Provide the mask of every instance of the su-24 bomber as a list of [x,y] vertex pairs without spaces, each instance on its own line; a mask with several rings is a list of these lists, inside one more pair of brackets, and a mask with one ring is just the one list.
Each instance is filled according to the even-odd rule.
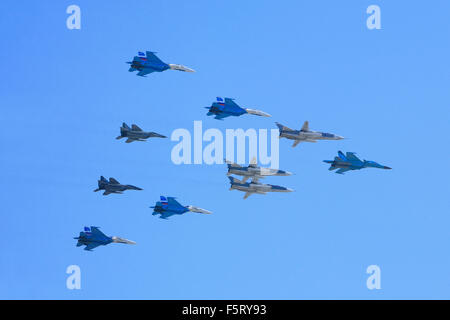
[[126,62],[131,65],[128,71],[131,72],[138,71],[137,75],[144,77],[148,74],[155,72],[162,72],[169,69],[181,71],[186,72],[196,72],[192,69],[178,64],[168,64],[159,59],[154,53],[156,52],[146,51],[146,53],[138,52],[138,56],[135,56],[131,62]]
[[[293,192],[290,188],[269,184],[259,183],[260,179],[270,176],[291,176],[292,172],[276,169],[259,167],[254,157],[248,166],[244,166],[225,160],[228,167],[227,175],[230,182],[230,189],[245,192],[244,200],[253,194],[266,194],[270,192]],[[129,72],[138,71],[137,75],[143,77],[154,72],[161,72],[169,69],[187,72],[195,72],[194,70],[182,65],[165,63],[156,56],[155,52],[148,51],[138,53],[131,62],[126,62],[130,65]],[[301,142],[316,142],[320,140],[340,140],[345,138],[334,134],[309,130],[309,121],[305,121],[300,130],[291,129],[277,122],[275,123],[279,129],[279,138],[286,138],[294,141],[292,147],[296,146]],[[219,120],[232,116],[238,117],[245,114],[250,114],[265,117],[272,117],[268,113],[258,110],[240,107],[232,98],[218,98],[209,108],[207,115]],[[334,160],[323,160],[330,165],[329,171],[337,169],[336,173],[342,174],[350,170],[358,170],[366,168],[392,169],[373,161],[361,160],[352,152],[343,153],[340,150]],[[85,250],[90,251],[94,248],[112,243],[135,244],[133,241],[113,236],[107,236],[100,231],[98,227],[87,227],[76,237],[77,247],[85,245]],[[209,215],[213,212],[194,206],[183,206],[173,197],[161,196],[153,208],[153,215],[157,215],[164,220],[174,215],[181,215],[187,212],[195,212]],[[130,143],[134,141],[146,141],[146,139],[155,137],[162,138],[168,137],[154,132],[146,132],[133,123],[131,128],[124,122],[120,130],[120,135],[116,139],[127,138],[126,143]],[[98,187],[95,192],[104,190],[103,196],[113,193],[122,193],[126,190],[142,190],[141,188],[131,185],[123,185],[113,178],[106,180],[102,175],[98,183]],[[242,176],[242,180],[238,179],[230,175]]]
[[205,214],[211,214],[212,212],[201,208],[189,205],[185,206],[181,205],[176,199],[175,197],[170,197],[160,196],[160,201],[156,202],[155,206],[149,207],[155,209],[152,215],[156,215],[160,214],[160,219],[166,219],[173,215],[179,215],[183,214],[187,212],[193,212]]
[[269,168],[264,168],[257,166],[257,161],[255,156],[248,166],[242,166],[233,162],[229,161],[225,159],[228,168],[227,177],[233,174],[238,175],[243,177],[241,182],[246,182],[247,179],[252,178],[256,178],[260,179],[269,176],[289,176],[293,173],[286,171],[277,169]]
[[131,128],[124,122],[121,127],[120,130],[120,136],[116,137],[116,139],[118,139],[127,138],[126,143],[130,143],[134,141],[146,141],[146,139],[154,137],[163,138],[167,138],[166,136],[153,132],[148,132],[144,131],[135,124],[134,125],[133,123]]
[[299,130],[294,130],[287,127],[277,122],[276,124],[279,129],[279,138],[286,138],[294,141],[292,147],[296,147],[299,143],[304,142],[310,142],[314,143],[318,140],[340,140],[345,138],[334,134],[322,132],[312,131],[309,128],[309,122],[305,121],[301,129]]
[[98,227],[92,226],[90,228],[85,226],[84,231],[80,232],[78,237],[74,237],[74,239],[78,240],[76,247],[85,245],[84,250],[91,251],[95,248],[99,246],[103,246],[107,245],[111,243],[137,244],[133,241],[122,238],[114,236],[110,237],[101,232]]

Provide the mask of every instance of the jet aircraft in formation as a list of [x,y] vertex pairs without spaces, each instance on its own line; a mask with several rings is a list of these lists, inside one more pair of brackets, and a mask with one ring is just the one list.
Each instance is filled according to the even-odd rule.
[[167,138],[166,136],[153,132],[148,132],[144,131],[135,124],[134,125],[133,123],[131,128],[125,123],[123,123],[121,128],[120,129],[120,136],[116,137],[116,139],[118,139],[127,138],[126,143],[130,143],[134,141],[146,141],[146,139],[154,137],[163,138]]
[[148,74],[155,72],[162,72],[169,69],[187,72],[195,72],[195,70],[189,68],[182,65],[176,64],[168,64],[159,59],[154,53],[156,52],[146,51],[146,53],[138,52],[138,56],[135,56],[131,62],[126,62],[131,65],[128,71],[131,72],[138,71],[137,75],[144,77]]
[[98,227],[90,226],[92,227],[84,227],[84,231],[80,232],[79,237],[74,237],[74,239],[78,240],[77,247],[85,245],[84,250],[91,251],[95,248],[102,245],[107,245],[111,243],[135,244],[137,244],[133,241],[114,236],[110,237],[101,232]]
[[266,117],[271,117],[271,115],[262,111],[246,108],[241,107],[233,101],[235,99],[216,97],[217,101],[212,103],[211,107],[204,107],[209,110],[207,114],[209,116],[214,115],[215,119],[222,120],[227,117],[232,116],[240,116],[244,114],[251,114]]
[[294,130],[287,127],[277,122],[276,123],[279,129],[279,137],[281,138],[283,137],[294,141],[292,147],[296,147],[300,142],[311,142],[315,143],[318,140],[340,140],[345,138],[334,134],[329,133],[312,131],[309,128],[309,124],[306,120],[300,130]]
[[181,205],[178,201],[176,201],[174,197],[170,197],[160,196],[160,201],[156,202],[155,206],[149,207],[155,209],[152,215],[156,215],[160,214],[159,218],[166,219],[173,215],[179,215],[183,214],[187,212],[194,212],[206,214],[211,214],[212,212],[201,208],[189,205],[185,206]]
[[126,190],[142,190],[141,188],[131,185],[126,185],[120,184],[117,180],[113,178],[109,178],[109,182],[108,180],[106,180],[102,175],[98,181],[98,188],[93,191],[97,192],[101,190],[105,190],[103,194],[104,195],[108,195],[112,193],[121,194]]
[[[257,165],[255,157],[247,167],[225,160],[228,167],[227,175],[230,181],[230,189],[245,192],[244,200],[253,194],[265,194],[269,192],[291,192],[295,190],[280,186],[260,183],[259,179],[269,176],[288,176],[293,174],[289,172],[270,168],[262,168]],[[187,72],[196,72],[192,69],[178,64],[168,64],[159,59],[154,52],[146,51],[146,53],[140,52],[134,57],[132,62],[126,62],[130,65],[129,72],[138,71],[137,76],[143,76],[155,72],[161,72],[169,69]],[[294,140],[293,148],[301,142],[317,142],[317,140],[340,140],[345,138],[334,134],[309,130],[309,121],[305,121],[300,130],[293,130],[277,122],[276,124],[279,129],[279,137]],[[213,116],[217,119],[222,120],[227,117],[234,116],[240,116],[244,114],[251,114],[266,117],[272,116],[262,111],[241,107],[230,98],[223,98],[217,97],[217,101],[213,102],[210,107],[206,107],[208,116]],[[331,165],[329,170],[337,170],[336,173],[342,174],[350,170],[357,170],[370,167],[385,169],[392,169],[389,167],[381,165],[373,161],[361,160],[352,152],[347,152],[345,156],[340,150],[334,160],[323,160]],[[97,226],[85,227],[78,237],[73,238],[78,240],[77,246],[85,245],[85,250],[90,251],[98,246],[113,243],[135,244],[135,242],[114,236],[110,237],[102,233]],[[161,197],[152,208],[154,209],[153,215],[159,215],[163,220],[173,215],[179,215],[189,212],[194,212],[206,214],[210,214],[210,211],[193,206],[183,206],[173,197]],[[130,143],[134,141],[145,141],[150,137],[168,138],[157,133],[144,131],[134,124],[130,127],[124,122],[120,130],[120,135],[116,139],[127,138],[126,143]],[[102,175],[98,183],[98,187],[95,191],[105,190],[103,195],[114,193],[121,193],[126,190],[143,190],[133,185],[123,185],[113,178],[106,180]],[[229,175],[243,176],[242,181]],[[250,182],[245,181],[251,178]]]
[[339,151],[338,156],[333,159],[335,160],[324,160],[325,163],[331,164],[329,171],[339,169],[335,172],[343,175],[346,171],[353,170],[359,170],[365,168],[370,168],[391,169],[390,167],[384,166],[377,163],[378,162],[364,160],[362,161],[352,152],[347,152],[344,156],[343,152]]
[[267,184],[263,184],[258,182],[259,178],[254,178],[249,182],[244,182],[234,177],[229,176],[230,184],[230,190],[234,190],[233,189],[245,192],[244,199],[247,199],[250,195],[255,194],[265,194],[268,192],[291,192],[295,190],[284,187],[275,185]]
[[252,178],[259,178],[257,179],[263,178],[267,176],[289,176],[293,174],[287,171],[269,168],[264,168],[257,166],[256,156],[254,157],[248,166],[242,166],[227,160],[224,161],[227,163],[228,169],[227,175],[229,176],[233,174],[238,175],[243,177],[241,182],[246,182],[247,179]]

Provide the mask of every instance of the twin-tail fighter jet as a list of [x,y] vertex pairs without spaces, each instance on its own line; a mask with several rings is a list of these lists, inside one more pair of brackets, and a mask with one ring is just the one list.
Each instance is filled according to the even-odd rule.
[[258,178],[252,178],[251,182],[244,182],[234,177],[230,176],[229,175],[230,185],[231,183],[230,190],[234,190],[233,189],[245,192],[244,199],[247,199],[250,195],[255,194],[265,194],[268,192],[291,192],[295,190],[284,187],[275,185],[267,184],[263,184],[258,182]]
[[214,115],[215,119],[222,120],[227,117],[232,116],[240,116],[244,114],[251,114],[266,117],[271,117],[271,115],[262,111],[258,110],[250,109],[241,107],[233,101],[235,99],[216,97],[217,101],[212,103],[211,107],[204,107],[209,110],[207,114],[209,116]]
[[333,159],[335,160],[324,160],[325,163],[331,164],[329,171],[339,169],[335,172],[343,175],[346,171],[353,170],[359,170],[365,168],[374,168],[387,169],[391,169],[390,167],[384,166],[377,163],[378,162],[364,160],[362,161],[352,152],[347,152],[344,156],[344,152],[339,151],[338,156]]
[[99,246],[103,246],[112,243],[135,244],[137,244],[133,241],[114,236],[110,237],[101,232],[98,227],[90,226],[92,227],[85,227],[83,232],[80,232],[79,237],[74,237],[74,239],[78,240],[77,247],[85,245],[84,250],[91,251],[95,248]]
[[118,139],[127,138],[126,143],[130,143],[134,141],[146,141],[146,139],[154,137],[163,138],[167,138],[166,136],[153,132],[148,132],[144,131],[136,125],[132,124],[131,128],[125,123],[123,123],[121,128],[120,129],[120,136],[116,137],[116,139]]
[[124,190],[144,190],[140,188],[132,185],[126,185],[120,184],[117,180],[113,178],[109,178],[109,182],[108,180],[106,180],[102,175],[98,181],[98,188],[93,191],[97,192],[101,190],[105,190],[103,194],[104,195],[108,195],[112,193],[118,194],[122,194]]
[[154,53],[156,52],[146,51],[146,53],[138,52],[138,56],[135,56],[131,62],[126,62],[131,65],[128,71],[131,72],[138,71],[137,75],[144,77],[148,74],[155,72],[162,72],[169,69],[187,72],[195,72],[195,70],[189,68],[182,65],[174,64],[168,64],[159,59]]
[[289,176],[293,174],[287,171],[269,168],[264,168],[257,166],[256,156],[254,157],[248,166],[242,166],[238,164],[225,160],[226,164],[227,162],[228,170],[227,175],[229,176],[233,174],[238,175],[243,177],[241,181],[245,183],[247,179],[252,178],[259,178],[257,179],[263,178],[267,176]]
[[173,215],[179,215],[183,214],[187,212],[194,212],[206,214],[210,214],[213,212],[204,209],[189,205],[185,206],[181,205],[178,201],[176,201],[174,197],[170,197],[160,196],[160,201],[156,202],[155,206],[149,207],[154,209],[152,215],[156,215],[160,214],[160,219],[166,219]]
[[318,140],[340,140],[345,138],[334,134],[329,133],[319,132],[309,130],[309,124],[306,120],[300,130],[294,130],[287,127],[277,122],[276,124],[279,129],[279,136],[280,138],[284,137],[291,140],[294,140],[292,147],[296,147],[300,142],[311,142],[315,143]]

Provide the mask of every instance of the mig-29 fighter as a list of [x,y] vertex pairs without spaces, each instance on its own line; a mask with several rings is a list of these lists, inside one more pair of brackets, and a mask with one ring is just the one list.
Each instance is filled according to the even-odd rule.
[[287,127],[277,122],[276,123],[279,129],[279,136],[280,138],[284,137],[291,140],[294,140],[292,147],[296,147],[300,142],[311,142],[315,143],[318,140],[340,140],[345,138],[334,134],[322,132],[313,131],[309,130],[309,124],[306,120],[300,130],[294,130]]
[[104,195],[108,195],[112,193],[121,194],[126,190],[142,190],[141,188],[131,185],[125,185],[121,184],[115,179],[111,177],[108,182],[108,180],[106,180],[102,175],[98,181],[98,188],[93,191],[97,192],[101,190],[105,190],[103,194]]
[[338,153],[338,157],[335,157],[334,160],[324,160],[325,163],[331,164],[329,171],[337,169],[336,173],[341,174],[345,173],[346,171],[353,170],[359,170],[365,168],[370,168],[391,169],[390,167],[384,166],[377,163],[378,162],[364,160],[362,161],[352,152],[346,152],[346,155],[342,154],[344,153],[340,151]]
[[133,241],[114,236],[110,237],[101,232],[98,227],[90,226],[92,227],[84,227],[84,231],[79,233],[79,237],[74,237],[74,239],[78,240],[77,247],[85,245],[84,250],[91,251],[95,248],[102,245],[107,245],[111,243],[137,244]]
[[140,71],[136,74],[139,76],[145,76],[153,72],[161,72],[169,69],[173,70],[177,70],[187,72],[195,72],[194,70],[186,67],[182,65],[174,64],[169,64],[165,63],[158,58],[154,53],[156,52],[146,51],[146,53],[138,52],[138,56],[135,56],[131,62],[126,62],[130,65],[129,72]]
[[121,135],[115,138],[118,139],[127,138],[126,143],[130,143],[134,141],[146,141],[147,138],[157,137],[160,138],[167,138],[166,136],[153,132],[148,132],[144,131],[136,125],[134,124],[133,123],[131,128],[125,123],[123,123],[121,129],[120,127],[120,131]]

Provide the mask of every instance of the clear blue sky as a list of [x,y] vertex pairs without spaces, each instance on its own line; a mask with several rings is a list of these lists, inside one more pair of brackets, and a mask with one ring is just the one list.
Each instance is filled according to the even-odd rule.
[[[1,68],[0,92],[1,102],[1,216],[0,298],[51,299],[163,299],[450,298],[449,168],[450,32],[448,1],[276,1],[20,1],[0,2]],[[280,168],[295,172],[296,176],[267,178],[265,182],[289,186],[297,191],[289,194],[255,195],[244,201],[241,193],[229,190],[225,166],[173,165],[169,154],[175,143],[165,138],[130,144],[115,140],[123,120],[169,136],[176,127],[192,130],[193,120],[202,120],[204,128],[275,128],[274,120],[296,129],[309,119],[311,128],[336,133],[350,139],[298,145],[294,150],[286,139],[280,141]],[[193,74],[169,71],[142,78],[127,72],[127,62],[140,50],[154,50],[166,62],[183,64],[198,70]],[[218,96],[235,97],[239,103],[271,113],[271,119],[248,116],[217,121],[205,115],[205,108]],[[371,169],[336,176],[321,160],[333,158],[338,150],[357,152],[362,157],[393,167],[390,171]],[[137,246],[114,244],[88,252],[76,247],[73,238],[86,225],[100,226],[105,233],[136,240]],[[161,195],[176,196],[180,202],[213,210],[213,215],[187,214],[165,221],[152,216],[150,207]],[[92,191],[100,174],[145,189],[106,197]],[[66,29],[66,7],[72,3],[82,7],[82,30]],[[66,267],[73,264],[82,267],[82,290],[66,290]],[[366,9],[371,3],[381,6],[382,31],[366,29]],[[382,290],[367,290],[365,269],[372,264],[380,265]]]

